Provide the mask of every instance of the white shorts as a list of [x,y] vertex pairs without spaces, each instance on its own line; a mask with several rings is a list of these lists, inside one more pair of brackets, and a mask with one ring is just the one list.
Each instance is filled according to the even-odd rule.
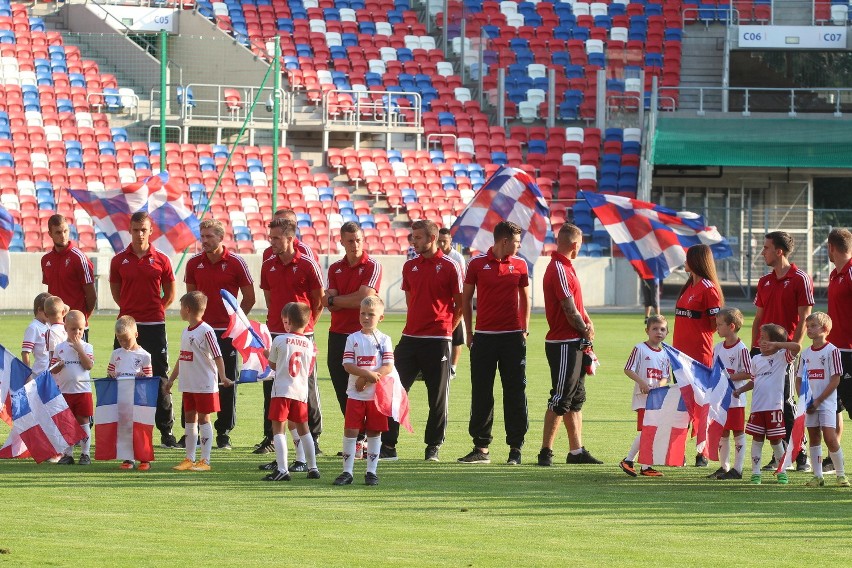
[[805,415],[805,427],[821,427],[836,428],[837,420],[836,405],[828,405],[824,403],[820,407],[816,412]]

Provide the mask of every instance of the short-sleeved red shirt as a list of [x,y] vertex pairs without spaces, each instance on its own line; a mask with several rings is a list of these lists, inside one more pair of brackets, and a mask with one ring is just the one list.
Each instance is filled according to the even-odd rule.
[[132,316],[139,323],[165,323],[165,309],[162,303],[162,284],[175,281],[175,277],[169,257],[159,251],[151,244],[143,257],[137,257],[130,245],[111,259],[109,279],[111,283],[119,283],[121,286],[119,298],[119,317],[126,315]]
[[828,288],[828,314],[832,320],[832,328],[827,340],[839,349],[852,349],[852,259],[839,269],[835,268],[831,273]]
[[501,333],[523,331],[525,322],[521,321],[519,299],[520,290],[529,286],[528,272],[526,262],[518,256],[510,256],[503,259],[497,259],[491,247],[487,252],[471,258],[464,283],[476,286],[477,300],[477,311],[475,331],[485,333]]
[[88,316],[85,299],[84,286],[94,284],[94,268],[92,263],[85,254],[73,245],[69,245],[61,252],[54,248],[41,258],[41,265],[43,277],[43,284],[47,285],[49,293],[59,297],[73,310],[79,310]]
[[450,339],[453,331],[453,315],[455,307],[455,295],[462,293],[462,276],[457,264],[439,250],[429,258],[420,255],[406,262],[403,267],[401,289],[407,293],[408,304],[406,323],[401,334],[416,337]]
[[[345,295],[357,292],[363,286],[367,286],[378,292],[381,284],[382,268],[377,261],[364,252],[358,261],[351,266],[345,257],[332,264],[328,270],[328,289],[336,291],[338,295]],[[330,311],[331,317],[330,332],[349,335],[361,329],[358,307]]]
[[798,308],[804,306],[814,306],[813,284],[809,275],[791,263],[787,273],[781,278],[777,277],[774,270],[760,278],[757,287],[754,305],[763,309],[761,324],[774,324],[782,326],[788,333],[788,340],[792,340],[799,323]]
[[217,330],[225,330],[229,324],[229,318],[220,295],[220,290],[224,289],[236,297],[240,289],[253,283],[249,270],[243,258],[225,248],[221,258],[217,263],[212,263],[204,251],[190,258],[187,262],[184,281],[188,285],[194,285],[197,290],[203,292],[208,298],[207,306],[204,315],[204,321]]
[[715,315],[719,312],[721,301],[719,293],[712,281],[705,279],[701,279],[697,283],[690,280],[690,283],[677,300],[675,311],[675,322],[672,342],[673,346],[694,359],[708,366],[712,365],[713,341],[713,336],[716,330],[716,324]]
[[543,287],[545,308],[549,329],[545,338],[545,342],[559,342],[579,339],[581,336],[579,332],[571,326],[562,307],[562,301],[569,298],[573,301],[579,312],[587,322],[582,296],[582,292],[571,260],[557,252],[551,252],[551,259],[543,278]]
[[[263,262],[261,269],[261,277],[260,288],[270,292],[270,301],[268,305],[267,324],[270,333],[286,333],[281,316],[281,311],[286,304],[292,302],[301,302],[311,306],[311,292],[323,288],[323,278],[318,264],[297,249],[292,261],[285,264],[277,254]],[[312,333],[315,323],[312,318],[304,333]]]

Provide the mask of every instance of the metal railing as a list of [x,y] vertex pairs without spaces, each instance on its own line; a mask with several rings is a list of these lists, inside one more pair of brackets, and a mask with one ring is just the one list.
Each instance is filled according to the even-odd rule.
[[[248,109],[258,93],[265,97],[266,104],[262,107],[266,112],[258,113],[257,109],[248,118],[248,125],[273,124],[272,103],[275,89],[269,88],[260,89],[256,86],[191,83],[186,85],[169,84],[168,92],[176,92],[179,87],[182,94],[169,101],[170,107],[176,107],[176,112],[181,121],[206,120],[220,123],[229,123],[245,120]],[[293,106],[291,93],[282,89],[278,91],[281,98],[281,113],[279,124],[284,127],[292,122]],[[150,93],[151,119],[158,118],[158,102],[160,98],[160,89],[152,89]]]
[[[323,126],[369,126],[391,128],[421,128],[422,120],[422,99],[420,94],[415,92],[381,91],[370,91],[335,89],[323,93],[321,102]],[[413,115],[409,118],[402,111],[402,107],[413,111]],[[410,104],[404,107],[399,105],[400,99],[404,99]],[[340,104],[340,96],[348,97],[347,103]],[[333,97],[338,100],[329,100]]]
[[695,112],[701,117],[707,112],[724,112],[722,101],[726,94],[728,98],[728,112],[739,112],[744,116],[749,116],[754,112],[782,112],[794,117],[801,113],[830,113],[837,117],[842,117],[845,112],[852,112],[852,88],[770,88],[764,87],[676,86],[666,86],[659,89],[665,92],[677,91],[682,97],[677,105],[673,96],[660,95],[659,110],[670,110],[675,107],[682,108],[684,95],[697,96],[698,108]]

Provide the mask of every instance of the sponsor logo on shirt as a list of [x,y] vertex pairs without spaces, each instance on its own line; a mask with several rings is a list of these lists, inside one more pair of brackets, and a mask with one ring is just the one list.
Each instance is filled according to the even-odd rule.
[[193,361],[194,353],[191,351],[185,351],[181,350],[179,360],[182,361],[191,362]]
[[663,379],[663,373],[661,369],[648,368],[646,371],[646,378],[650,379],[661,380]]
[[126,264],[129,264],[129,260],[125,258],[125,260],[124,258],[121,264],[123,265]]
[[484,268],[482,269],[485,270],[491,270],[491,268],[490,264],[485,264]]
[[808,369],[808,378],[811,380],[823,380],[825,377],[823,369]]
[[376,356],[372,355],[370,356],[360,356],[360,355],[356,357],[356,365],[359,367],[371,367],[376,365]]
[[413,266],[412,272],[416,272],[418,271],[418,267],[416,265],[414,268]]
[[50,261],[48,260],[46,263],[46,267],[48,267],[52,266]]
[[337,268],[339,269],[336,269],[335,273],[337,274],[341,274],[342,273],[342,269],[341,268]]
[[204,262],[200,263],[197,267],[199,269],[201,269],[205,268],[204,264],[202,263]]

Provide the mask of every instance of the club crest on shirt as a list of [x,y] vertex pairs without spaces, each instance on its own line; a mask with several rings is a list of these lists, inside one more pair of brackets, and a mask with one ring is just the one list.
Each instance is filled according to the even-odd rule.
[[298,268],[298,267],[294,265],[292,268],[293,273],[296,273]]
[[71,259],[69,258],[68,257],[65,261],[65,267],[67,268],[70,264]]
[[820,365],[824,367],[826,362],[826,358],[824,354],[819,357]]
[[785,289],[788,286],[789,282],[789,280],[785,280],[783,286]]
[[142,362],[141,358],[137,358],[139,357],[135,358],[134,357],[133,362],[134,366],[139,367],[140,367]]
[[730,357],[729,355],[729,364],[733,367],[736,357],[735,355],[731,355]]
[[149,265],[153,265],[154,264],[154,260],[153,257],[148,259],[149,263]]
[[362,267],[360,268],[359,269],[358,274],[361,275],[363,274],[364,268]]
[[693,301],[694,297],[694,295],[690,295],[687,302],[690,303]]
[[508,267],[510,273],[514,271],[514,265],[511,265],[511,263]]
[[439,264],[437,265],[436,266],[436,272],[440,272],[440,271],[442,267],[443,266]]

